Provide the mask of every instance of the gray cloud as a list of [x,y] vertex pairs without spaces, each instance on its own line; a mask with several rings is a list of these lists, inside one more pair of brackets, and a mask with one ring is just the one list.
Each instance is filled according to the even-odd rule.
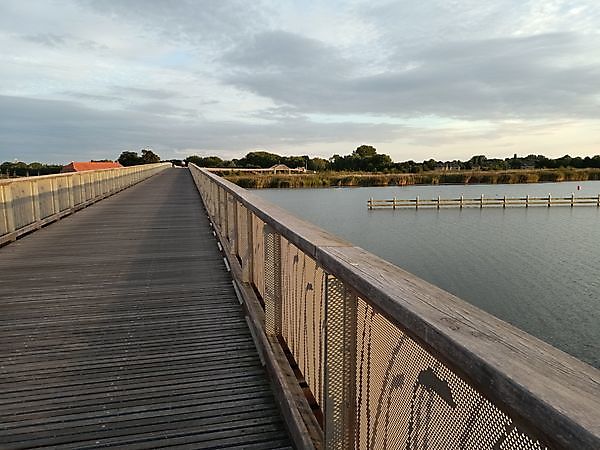
[[122,149],[138,149],[148,145],[154,148],[164,157],[174,156],[187,149],[209,152],[218,151],[227,157],[240,156],[251,149],[262,148],[276,149],[285,146],[339,142],[342,135],[346,142],[367,142],[391,140],[399,136],[402,129],[396,126],[381,124],[336,123],[320,124],[298,118],[266,124],[257,124],[238,121],[215,121],[184,119],[154,114],[150,111],[101,111],[85,107],[75,102],[33,99],[20,97],[0,96],[0,160],[13,159],[52,161],[57,162],[93,158],[116,158]]
[[68,46],[77,47],[82,50],[96,51],[109,49],[106,46],[95,41],[87,39],[80,39],[74,36],[67,34],[43,33],[38,33],[36,34],[25,35],[19,36],[24,40],[33,43],[52,48],[66,47]]
[[[251,62],[244,60],[244,65],[231,73],[226,80],[238,87],[296,108],[302,112],[348,114],[382,114],[404,117],[432,115],[465,119],[540,118],[573,117],[594,118],[600,117],[600,105],[597,97],[600,93],[600,65],[598,61],[574,65],[568,63],[569,58],[582,58],[587,54],[581,40],[568,33],[553,33],[522,38],[509,38],[447,43],[422,51],[397,54],[398,68],[374,75],[357,77],[350,71],[338,71],[339,65],[336,61],[328,68],[324,62],[329,60],[330,49],[312,44],[311,53],[322,52],[312,57],[318,70],[301,71],[301,65],[281,64],[260,70],[263,52],[259,50],[247,53],[247,58],[258,55],[251,71],[247,69]],[[296,46],[294,42],[289,52],[283,45],[273,45],[264,37],[257,41],[271,51],[294,55]]]
[[130,86],[114,86],[110,88],[110,92],[117,96],[149,98],[149,99],[162,100],[177,98],[183,96],[178,92],[159,88],[153,89]]
[[250,2],[242,0],[224,0],[199,2],[192,0],[157,0],[153,1],[141,0],[87,0],[82,3],[92,10],[120,21],[124,20],[131,24],[136,24],[145,30],[158,34],[166,39],[206,45],[216,42],[224,43],[231,43],[241,36],[266,25],[267,21],[266,15],[270,10],[270,6],[261,0]]
[[340,57],[335,48],[316,40],[285,31],[279,30],[275,31],[267,31],[256,35],[224,55],[223,59],[225,63],[239,66],[251,70],[294,72],[320,72],[325,69],[338,71],[342,70],[346,71],[351,69],[351,64]]
[[65,45],[69,38],[67,35],[60,35],[52,33],[38,33],[40,34],[26,35],[22,36],[22,39],[34,43],[43,45],[49,47],[56,47],[60,46]]
[[[31,0],[35,6],[26,8],[17,0],[0,1],[1,54],[0,99],[0,156],[10,151],[43,156],[47,160],[69,160],[84,152],[85,158],[109,156],[102,152],[153,145],[165,155],[193,149],[219,151],[230,157],[257,148],[300,153],[307,147],[329,155],[350,143],[395,143],[385,150],[397,157],[404,145],[423,154],[466,147],[479,154],[507,142],[506,136],[516,133],[543,149],[550,133],[555,147],[571,142],[588,152],[597,142],[600,105],[600,36],[597,32],[600,4],[589,0],[496,0],[492,2],[429,0],[423,2],[363,0],[327,3],[226,0],[205,3],[191,0],[67,0],[56,3]],[[397,125],[404,122],[424,128]]]

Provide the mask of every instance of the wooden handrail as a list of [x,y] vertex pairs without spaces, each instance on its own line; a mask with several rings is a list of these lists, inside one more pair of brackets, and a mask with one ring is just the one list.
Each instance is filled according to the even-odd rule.
[[224,218],[215,216],[229,210],[219,199],[224,195],[227,200],[246,208],[271,230],[293,244],[303,253],[311,257],[328,274],[339,280],[360,298],[452,371],[508,417],[516,427],[528,436],[551,448],[595,449],[600,447],[600,371],[507,323],[378,257],[307,222],[218,176],[191,164],[190,168],[209,211],[213,210],[213,221],[218,222]]
[[0,180],[0,245],[13,241],[23,235],[72,213],[88,205],[128,187],[170,166],[170,162],[145,165],[104,169],[29,177],[14,178]]

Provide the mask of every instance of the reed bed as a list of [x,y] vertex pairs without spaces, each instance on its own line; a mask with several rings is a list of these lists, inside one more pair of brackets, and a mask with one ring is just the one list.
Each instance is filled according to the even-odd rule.
[[539,169],[537,170],[488,171],[432,172],[425,172],[416,174],[396,173],[389,173],[383,174],[373,173],[322,172],[311,174],[274,174],[228,173],[224,174],[225,178],[244,188],[308,188],[342,186],[347,187],[388,186],[453,184],[509,184],[551,182],[600,180],[600,169]]

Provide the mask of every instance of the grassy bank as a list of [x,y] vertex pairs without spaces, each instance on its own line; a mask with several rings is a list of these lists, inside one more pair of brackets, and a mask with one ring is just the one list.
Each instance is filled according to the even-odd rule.
[[600,180],[600,169],[539,169],[537,170],[488,171],[432,172],[425,172],[417,174],[383,174],[361,173],[325,172],[310,174],[260,174],[236,173],[224,174],[227,179],[244,188],[306,188],[340,186],[401,186],[419,184],[431,185],[440,184],[506,184],[550,182]]

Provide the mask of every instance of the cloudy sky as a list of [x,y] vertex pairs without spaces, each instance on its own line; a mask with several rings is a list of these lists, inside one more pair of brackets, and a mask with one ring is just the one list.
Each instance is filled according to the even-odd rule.
[[259,149],[285,154],[305,154],[328,157],[335,153],[348,154],[360,144],[371,144],[396,159],[468,159],[473,153],[499,157],[537,153],[551,156],[600,154],[600,3],[596,0],[399,0],[395,1],[175,0],[1,0],[0,5],[0,160],[57,162],[116,157],[123,151],[151,147],[164,158],[216,154],[229,159]]

